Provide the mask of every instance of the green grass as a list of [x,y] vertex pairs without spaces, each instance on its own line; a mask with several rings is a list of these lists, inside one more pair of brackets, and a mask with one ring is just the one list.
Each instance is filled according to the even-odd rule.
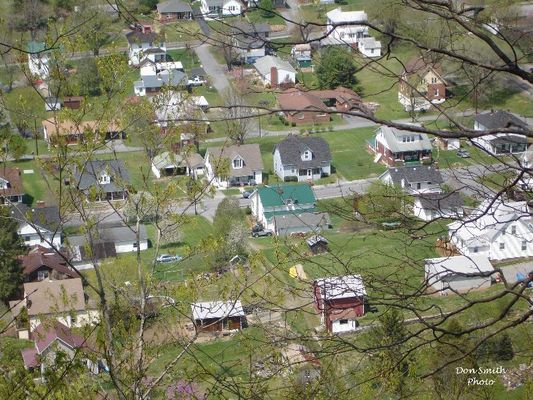
[[165,41],[169,43],[176,42],[181,42],[201,39],[203,35],[197,22],[195,21],[177,21],[179,22],[167,23],[161,26],[161,30],[164,31]]
[[[24,190],[26,195],[23,201],[29,205],[34,205],[38,201],[44,201],[48,205],[57,204],[57,197],[56,192],[58,185],[57,181],[43,170],[39,162],[35,160],[26,160],[24,161],[8,162],[6,166],[19,168],[21,171],[21,177]],[[34,170],[33,174],[24,174],[23,170]]]
[[180,61],[187,72],[192,68],[200,66],[200,62],[196,54],[193,49],[177,49],[175,50],[171,50],[167,51],[167,55],[168,55],[175,61]]
[[252,23],[266,23],[270,25],[286,25],[285,21],[279,14],[279,12],[274,14],[270,17],[266,17],[262,15],[263,11],[261,10],[252,10],[246,12],[246,18]]

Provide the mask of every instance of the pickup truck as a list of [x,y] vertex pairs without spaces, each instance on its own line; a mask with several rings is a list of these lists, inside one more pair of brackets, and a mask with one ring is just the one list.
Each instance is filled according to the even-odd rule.
[[193,86],[200,86],[204,84],[205,82],[206,81],[197,76],[190,79],[188,79],[188,85]]

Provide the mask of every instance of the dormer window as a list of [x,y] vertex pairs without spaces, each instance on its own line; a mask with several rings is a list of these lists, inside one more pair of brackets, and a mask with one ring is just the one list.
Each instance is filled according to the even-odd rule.
[[233,168],[235,169],[239,169],[243,168],[244,164],[243,159],[239,157],[238,157],[233,160]]
[[8,189],[9,186],[9,182],[7,181],[8,180],[0,179],[0,189]]
[[311,160],[312,158],[312,154],[310,150],[305,150],[302,154],[302,160]]
[[516,226],[513,225],[511,228],[511,234],[515,235],[516,233]]
[[109,184],[111,182],[111,178],[108,174],[104,173],[102,173],[99,178],[98,182],[103,185],[104,184]]

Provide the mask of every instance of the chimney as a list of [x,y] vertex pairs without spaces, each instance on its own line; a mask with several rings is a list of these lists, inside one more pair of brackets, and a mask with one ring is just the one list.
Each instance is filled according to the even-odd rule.
[[36,202],[36,208],[44,208],[45,206],[45,202],[41,200],[40,200]]
[[277,88],[279,82],[278,81],[278,71],[276,67],[271,67],[271,80],[270,78],[271,84],[271,88]]

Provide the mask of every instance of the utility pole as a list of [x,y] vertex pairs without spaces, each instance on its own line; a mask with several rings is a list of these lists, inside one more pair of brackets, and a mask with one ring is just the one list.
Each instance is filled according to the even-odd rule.
[[37,122],[35,118],[34,120],[34,130],[35,148],[35,152],[36,156],[39,156],[38,143],[37,125]]

